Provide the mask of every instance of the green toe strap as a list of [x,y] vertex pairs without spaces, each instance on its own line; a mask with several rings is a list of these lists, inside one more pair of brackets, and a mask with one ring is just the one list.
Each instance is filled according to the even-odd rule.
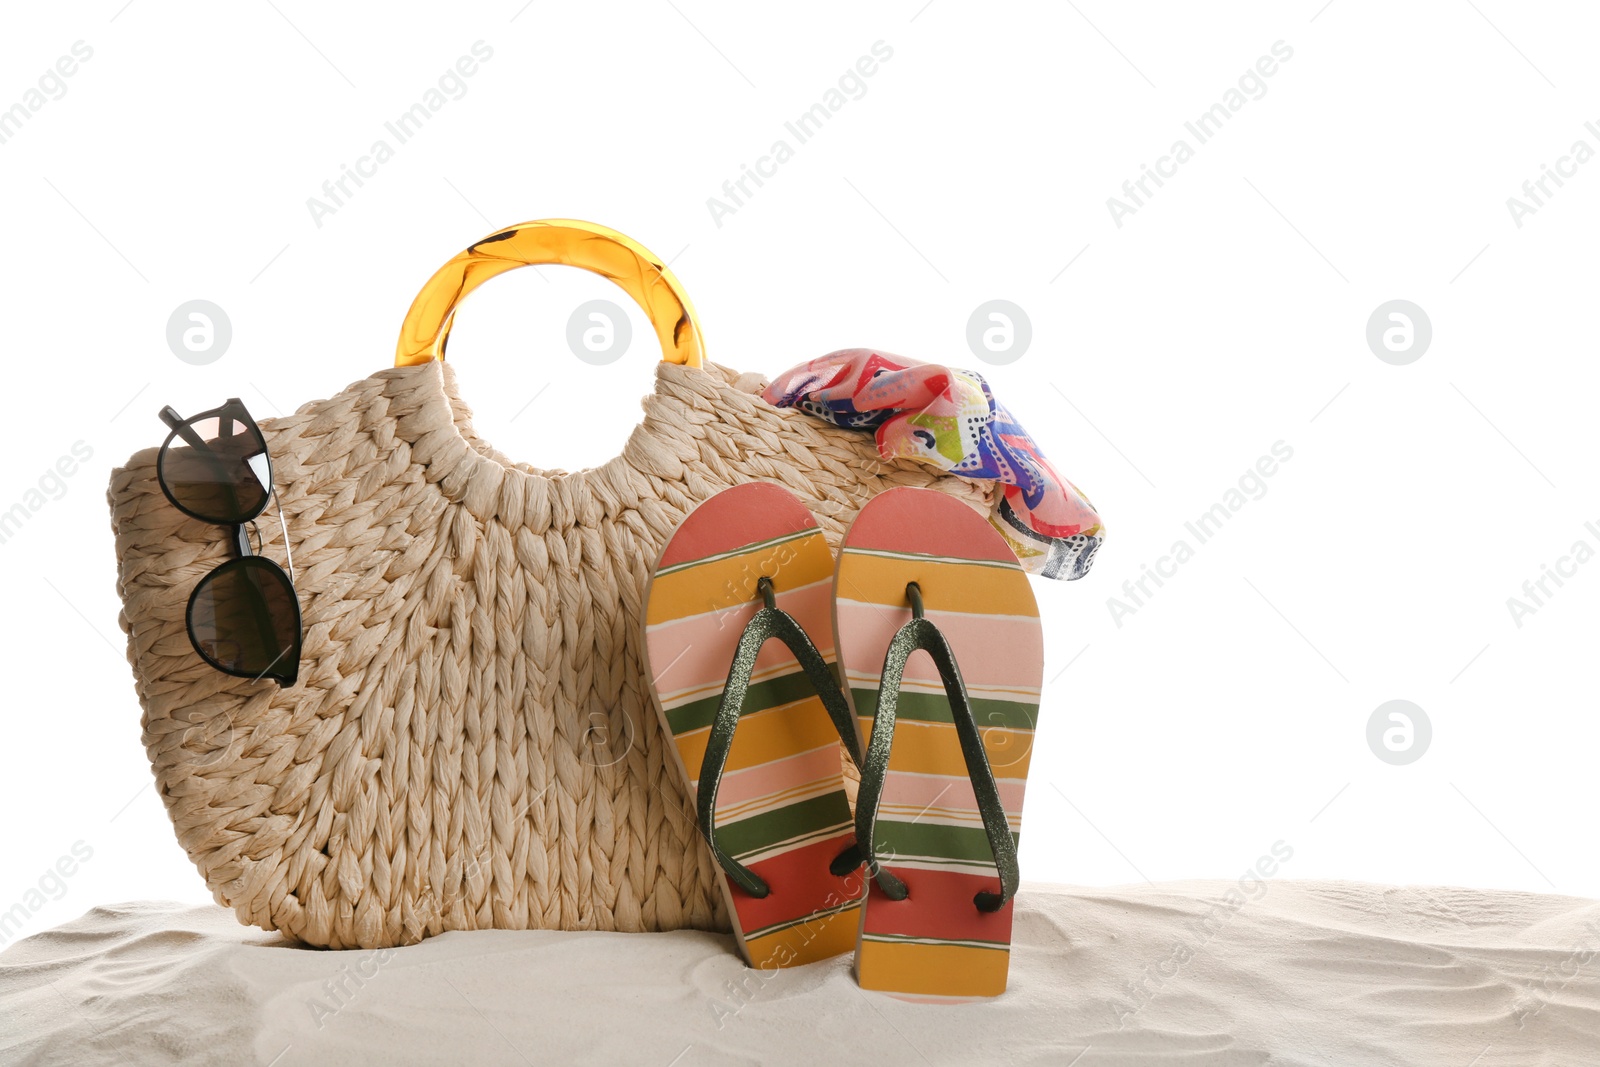
[[918,649],[928,653],[937,667],[948,698],[957,735],[1001,883],[1001,892],[979,891],[973,901],[981,912],[995,912],[1014,896],[1019,882],[1016,847],[958,666],[946,637],[931,620],[924,618],[920,589],[913,582],[908,588],[914,615],[891,639],[882,671],[878,704],[862,770],[856,809],[857,850],[886,895],[898,901],[909,895],[905,883],[882,866],[874,849],[874,831],[892,746],[900,690],[907,660]]
[[[699,827],[719,865],[733,882],[753,897],[764,898],[771,891],[763,879],[723,851],[717,842],[714,821],[717,793],[759,651],[768,639],[777,638],[790,650],[820,698],[849,753],[859,767],[863,758],[856,725],[835,675],[798,622],[791,615],[776,606],[772,581],[764,576],[757,582],[765,603],[750,620],[741,635],[712,725],[698,781],[697,808]],[[836,868],[857,846],[851,846],[831,865]],[[846,873],[860,864],[859,851],[855,862],[836,874]]]

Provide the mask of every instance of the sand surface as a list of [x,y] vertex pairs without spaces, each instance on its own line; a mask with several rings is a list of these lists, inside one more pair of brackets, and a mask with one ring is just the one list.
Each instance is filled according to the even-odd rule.
[[103,907],[0,952],[0,1064],[562,1064],[916,1064],[1195,1065],[1528,1067],[1600,1065],[1600,901],[1531,894],[1317,882],[1275,882],[1239,908],[1219,904],[1233,884],[1195,882],[1111,889],[1026,885],[1019,899],[1010,991],[993,1002],[952,1006],[909,1003],[858,989],[847,957],[771,975],[744,969],[727,937],[696,932],[642,935],[544,932],[452,933],[388,953],[311,951],[237,923],[228,911],[148,902]]

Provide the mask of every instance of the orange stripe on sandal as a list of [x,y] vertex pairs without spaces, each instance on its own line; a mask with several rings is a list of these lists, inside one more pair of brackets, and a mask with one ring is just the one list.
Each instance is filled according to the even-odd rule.
[[[714,816],[718,846],[767,884],[768,895],[757,898],[723,875],[719,877],[739,949],[751,967],[769,968],[796,965],[848,951],[856,937],[863,883],[859,875],[833,876],[828,863],[855,839],[845,790],[838,733],[791,651],[781,641],[768,640],[757,659],[758,672],[732,736]],[[758,579],[771,578],[779,607],[792,615],[836,674],[830,595],[833,557],[810,511],[787,490],[769,483],[748,483],[717,494],[690,513],[669,540],[646,593],[645,651],[653,697],[689,798],[695,798],[712,720],[744,628],[760,603]]]
[[[1042,685],[1043,647],[1033,592],[1005,541],[984,517],[952,497],[930,490],[894,488],[864,506],[841,545],[835,589],[838,644],[862,730],[870,731],[886,649],[897,628],[912,617],[907,584],[917,582],[929,618],[944,634],[967,681],[976,721],[1012,832],[1019,826],[1037,697]],[[916,688],[917,718],[898,716],[874,837],[878,862],[907,885],[908,897],[893,901],[874,883],[864,904],[856,971],[862,988],[920,997],[959,999],[999,995],[1006,988],[1013,907],[1010,902],[992,914],[979,911],[973,899],[977,892],[1001,889],[947,699],[921,652],[908,662],[902,701]],[[963,788],[945,788],[939,778],[959,780]]]

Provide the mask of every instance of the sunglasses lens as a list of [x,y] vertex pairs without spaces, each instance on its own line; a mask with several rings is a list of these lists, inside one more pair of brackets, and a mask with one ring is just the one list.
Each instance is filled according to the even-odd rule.
[[191,641],[204,658],[224,670],[243,675],[273,678],[286,685],[293,684],[297,674],[301,640],[298,603],[288,577],[277,565],[261,557],[245,557],[222,564],[198,585],[189,603],[188,626]]
[[159,479],[175,503],[191,514],[215,523],[238,524],[255,517],[264,509],[270,490],[265,441],[240,408],[225,408],[187,422],[164,446],[158,461]]

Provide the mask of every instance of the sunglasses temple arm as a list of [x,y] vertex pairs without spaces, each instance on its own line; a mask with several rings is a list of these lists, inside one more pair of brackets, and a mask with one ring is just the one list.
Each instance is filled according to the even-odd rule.
[[182,418],[177,411],[169,405],[160,410],[159,417],[169,428],[198,454],[205,456],[217,470],[220,476],[225,474],[222,462],[209,442],[196,433],[190,423]]
[[285,520],[280,501],[274,487],[272,489],[273,499],[278,511],[283,537],[283,542],[291,583],[295,582],[295,574],[289,537]]
[[164,407],[158,415],[166,425],[192,447],[203,450],[209,453],[213,451],[207,442],[198,435],[186,421],[182,419],[178,412],[169,405]]
[[[175,409],[168,405],[162,408],[158,415],[162,422],[199,453],[203,453],[218,469],[222,471],[222,462],[211,444],[196,433],[189,422],[185,420]],[[219,419],[219,427],[231,434],[232,427],[246,424],[232,416],[222,415]],[[233,397],[228,404],[239,404],[242,408],[242,403]],[[287,532],[285,526],[285,544],[287,553]],[[290,565],[290,575],[293,580],[292,559]],[[274,491],[270,483],[267,487],[270,492]],[[280,504],[280,521],[282,516]]]

